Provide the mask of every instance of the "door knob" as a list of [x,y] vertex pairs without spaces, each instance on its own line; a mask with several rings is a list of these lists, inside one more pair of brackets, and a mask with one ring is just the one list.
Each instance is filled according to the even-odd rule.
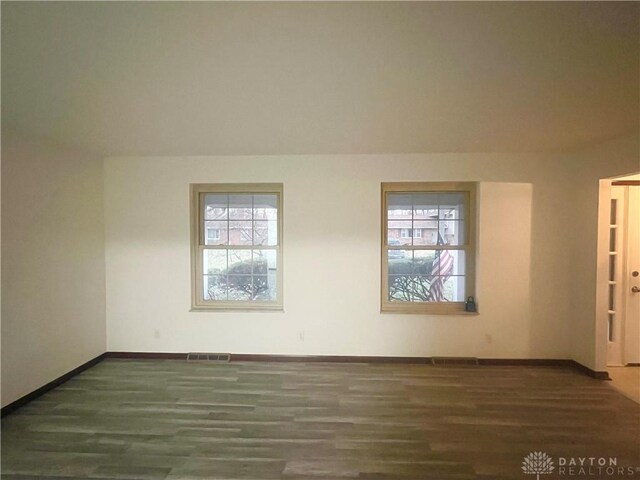
[[634,293],[640,293],[640,287],[636,286],[633,286],[631,290]]

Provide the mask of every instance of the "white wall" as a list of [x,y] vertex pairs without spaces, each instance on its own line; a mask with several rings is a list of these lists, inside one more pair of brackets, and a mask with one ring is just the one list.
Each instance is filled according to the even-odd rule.
[[[607,223],[610,194],[608,182],[600,182],[600,179],[634,173],[640,170],[640,147],[639,136],[635,134],[619,138],[576,153],[572,156],[575,171],[572,175],[573,202],[574,206],[573,226],[569,240],[572,244],[571,283],[572,338],[571,347],[572,358],[593,369],[601,371],[606,369],[606,344],[607,332],[606,315],[597,315],[597,298],[600,304],[606,303],[606,285],[596,283],[598,269],[604,272],[608,269],[608,257],[602,255],[598,259],[598,218],[602,216]],[[604,231],[600,242],[608,242],[608,233]],[[598,211],[600,197],[604,211]]]
[[2,407],[84,363],[105,351],[103,183],[103,164],[101,158],[90,154],[65,149],[9,131],[2,131],[2,261],[2,353]]
[[[105,159],[107,314],[107,349],[111,351],[158,351],[167,352],[212,351],[243,353],[322,354],[418,356],[445,355],[516,358],[570,358],[569,246],[564,241],[571,227],[567,224],[573,207],[567,192],[570,171],[565,157],[530,155],[435,154],[431,155],[206,157],[125,157]],[[381,181],[438,180],[481,181],[478,270],[479,316],[438,316],[383,314],[379,313],[380,217],[380,185]],[[284,312],[190,312],[189,182],[284,182]],[[297,337],[304,330],[304,341]]]
[[[102,163],[97,156],[67,150],[10,132],[3,132],[2,199],[2,406],[105,351],[221,351],[239,353],[379,355],[466,355],[510,358],[573,358],[597,370],[605,367],[596,342],[595,291],[598,178],[632,172],[638,166],[637,137],[624,138],[569,156],[461,154],[349,156],[212,157],[124,157],[105,159],[106,283],[107,340],[105,344],[103,237]],[[478,282],[479,315],[470,317],[379,314],[379,182],[410,180],[480,180]],[[189,182],[283,182],[285,186],[284,235],[284,312],[189,312]]]

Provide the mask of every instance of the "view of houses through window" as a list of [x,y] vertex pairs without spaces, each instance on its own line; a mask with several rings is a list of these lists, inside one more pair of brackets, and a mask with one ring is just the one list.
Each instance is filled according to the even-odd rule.
[[276,300],[276,249],[265,248],[277,246],[277,196],[273,194],[205,194],[204,199],[204,223],[207,234],[205,244],[224,248],[207,249],[203,257],[203,294],[205,300]]
[[197,203],[199,231],[196,248],[198,253],[196,277],[198,291],[195,305],[214,307],[224,305],[231,307],[247,302],[254,304],[272,304],[279,299],[279,259],[280,253],[279,240],[279,193],[263,192],[249,193],[217,191],[225,189],[224,185],[202,185],[203,190],[208,187],[209,191],[200,192],[194,199]]
[[208,228],[206,229],[207,233],[207,240],[210,242],[215,242],[220,240],[220,229],[212,228]]
[[383,303],[463,302],[467,294],[466,267],[469,260],[469,240],[466,235],[469,216],[468,207],[469,192],[461,191],[433,191],[399,192],[389,191],[385,195],[386,244],[385,242],[386,291]]

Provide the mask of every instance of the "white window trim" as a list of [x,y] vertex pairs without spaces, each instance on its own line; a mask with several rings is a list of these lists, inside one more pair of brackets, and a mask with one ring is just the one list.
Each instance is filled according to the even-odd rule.
[[466,228],[466,240],[464,245],[450,249],[465,250],[465,288],[466,296],[475,296],[476,262],[476,220],[477,212],[476,208],[477,186],[476,182],[395,182],[381,184],[381,299],[380,312],[439,315],[474,315],[478,312],[467,312],[463,309],[466,302],[391,302],[388,297],[388,250],[407,250],[428,248],[437,250],[439,246],[411,245],[393,246],[389,245],[387,236],[388,232],[387,206],[389,193],[400,193],[461,192],[466,193],[466,208],[467,214],[463,220]]
[[[246,310],[283,310],[283,276],[282,272],[283,258],[283,184],[274,184],[258,183],[254,184],[190,184],[191,245],[191,311]],[[202,299],[203,283],[203,274],[202,270],[204,249],[228,249],[228,245],[205,245],[205,237],[203,211],[203,206],[204,195],[210,193],[249,194],[275,194],[278,198],[278,214],[277,223],[278,241],[276,246],[233,246],[234,249],[271,249],[277,251],[277,292],[275,301],[230,301],[206,300]]]

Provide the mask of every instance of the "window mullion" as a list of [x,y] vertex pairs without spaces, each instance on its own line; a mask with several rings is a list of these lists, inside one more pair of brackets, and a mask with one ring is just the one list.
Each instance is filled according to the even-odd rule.
[[255,296],[255,287],[253,271],[254,271],[254,259],[255,237],[255,218],[254,214],[255,208],[255,195],[251,195],[251,231],[252,247],[250,257],[250,270],[251,292],[251,296],[250,300],[254,300]]
[[199,219],[197,235],[198,233],[198,245],[206,245],[204,224],[205,220],[204,209],[204,200],[205,194],[201,192],[198,196],[198,217]]
[[411,238],[411,245],[414,246],[414,217],[415,199],[415,195],[411,193],[411,229],[409,233],[409,237]]
[[391,246],[387,245],[384,247],[390,250],[463,250],[469,248],[469,245],[427,245],[407,245]]

